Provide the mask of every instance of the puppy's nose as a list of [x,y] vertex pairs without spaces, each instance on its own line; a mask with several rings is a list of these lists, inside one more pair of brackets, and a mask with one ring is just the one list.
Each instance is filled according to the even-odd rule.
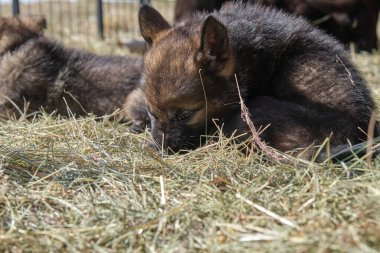
[[176,141],[171,138],[172,136],[169,134],[165,134],[165,132],[162,136],[161,144],[162,146],[160,147],[170,154],[173,154],[177,152],[178,152],[179,148]]

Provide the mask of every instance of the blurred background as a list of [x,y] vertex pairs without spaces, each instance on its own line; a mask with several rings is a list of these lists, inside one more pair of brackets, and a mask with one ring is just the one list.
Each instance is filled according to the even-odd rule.
[[[170,22],[180,21],[195,11],[211,11],[219,8],[224,4],[232,4],[230,0],[0,0],[0,16],[35,14],[43,14],[47,19],[48,25],[46,34],[54,38],[76,44],[87,44],[90,40],[92,44],[97,38],[115,45],[125,45],[133,47],[140,44],[135,41],[141,41],[137,19],[138,8],[141,3],[148,3],[155,7]],[[380,26],[378,20],[380,5],[380,0],[242,0],[258,4],[278,8],[290,13],[306,18],[314,25],[334,36],[354,51],[363,51],[372,52],[379,48],[378,38]]]
[[139,29],[137,19],[138,8],[142,2],[148,2],[161,11],[168,20],[172,20],[175,0],[152,0],[148,1],[138,0],[0,0],[0,16],[4,17],[19,14],[23,15],[28,14],[41,14],[45,16],[48,24],[46,34],[51,37],[66,41],[82,40],[85,44],[86,40],[103,39],[109,42],[121,43],[140,38]]

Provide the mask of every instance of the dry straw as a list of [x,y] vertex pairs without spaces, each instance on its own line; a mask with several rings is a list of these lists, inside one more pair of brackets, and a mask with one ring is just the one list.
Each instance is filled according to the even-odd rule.
[[[363,159],[357,158],[350,163],[333,164],[327,161],[319,164],[302,162],[294,158],[281,163],[268,162],[263,154],[254,152],[249,158],[239,151],[244,144],[231,145],[235,138],[223,138],[209,145],[182,155],[166,156],[144,148],[144,142],[150,139],[148,132],[138,135],[130,133],[127,125],[111,121],[111,117],[62,118],[42,113],[30,121],[20,120],[4,121],[0,126],[0,252],[230,252],[376,252],[380,250],[380,158],[373,158],[370,168]],[[375,96],[380,97],[380,54],[372,55],[355,55],[356,61],[373,88]]]

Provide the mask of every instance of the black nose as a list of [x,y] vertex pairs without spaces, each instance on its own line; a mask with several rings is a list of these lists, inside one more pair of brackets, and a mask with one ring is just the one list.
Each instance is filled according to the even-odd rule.
[[177,153],[180,149],[179,144],[178,146],[179,141],[175,138],[169,134],[168,134],[161,131],[154,134],[154,139],[156,148],[159,150],[163,150],[167,152],[168,154],[172,154]]

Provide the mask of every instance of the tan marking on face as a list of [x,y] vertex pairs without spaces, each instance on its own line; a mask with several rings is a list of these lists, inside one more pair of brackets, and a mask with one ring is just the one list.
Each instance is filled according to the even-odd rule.
[[[190,32],[190,37],[185,39],[182,35],[177,38],[175,28],[161,32],[159,37],[156,37],[156,41],[146,55],[145,60],[146,73],[149,78],[145,84],[144,89],[151,112],[158,118],[161,123],[169,123],[169,113],[184,110],[197,110],[193,115],[186,123],[189,126],[199,126],[205,124],[206,118],[205,98],[202,89],[202,84],[200,81],[192,82],[189,80],[199,79],[199,70],[194,61],[194,57],[200,46],[200,31]],[[235,59],[231,53],[223,68],[218,75],[224,78],[229,78],[235,73]],[[207,118],[210,119],[215,115],[219,115],[222,106],[220,101],[213,101],[209,100],[207,108]],[[180,89],[184,85],[189,85],[188,89]],[[167,42],[159,44],[160,40]],[[186,94],[180,94],[184,90]],[[180,80],[184,80],[183,85]],[[160,93],[159,96],[156,92]]]
[[198,126],[205,123],[206,119],[206,109],[205,107],[195,113],[191,118],[187,125],[192,126]]
[[[159,71],[164,68],[168,69],[169,68],[173,71],[179,71],[183,72],[190,73],[194,70],[194,65],[192,57],[186,56],[185,59],[183,51],[178,55],[176,54],[176,50],[178,51],[183,50],[187,50],[184,52],[189,52],[192,50],[190,45],[186,43],[181,44],[181,49],[177,48],[173,48],[169,43],[166,45],[158,47],[160,48],[155,48],[148,52],[145,59],[146,65],[150,70]],[[166,53],[170,51],[172,53]]]
[[[205,124],[206,120],[209,120],[214,117],[215,114],[219,113],[222,107],[222,105],[219,100],[216,100],[212,101],[208,101],[208,103],[207,108],[204,106],[199,110],[196,112],[195,113],[187,123],[187,125],[192,126],[198,126],[204,124]],[[206,113],[206,108],[207,110],[207,112]],[[207,115],[207,119],[206,117]]]

